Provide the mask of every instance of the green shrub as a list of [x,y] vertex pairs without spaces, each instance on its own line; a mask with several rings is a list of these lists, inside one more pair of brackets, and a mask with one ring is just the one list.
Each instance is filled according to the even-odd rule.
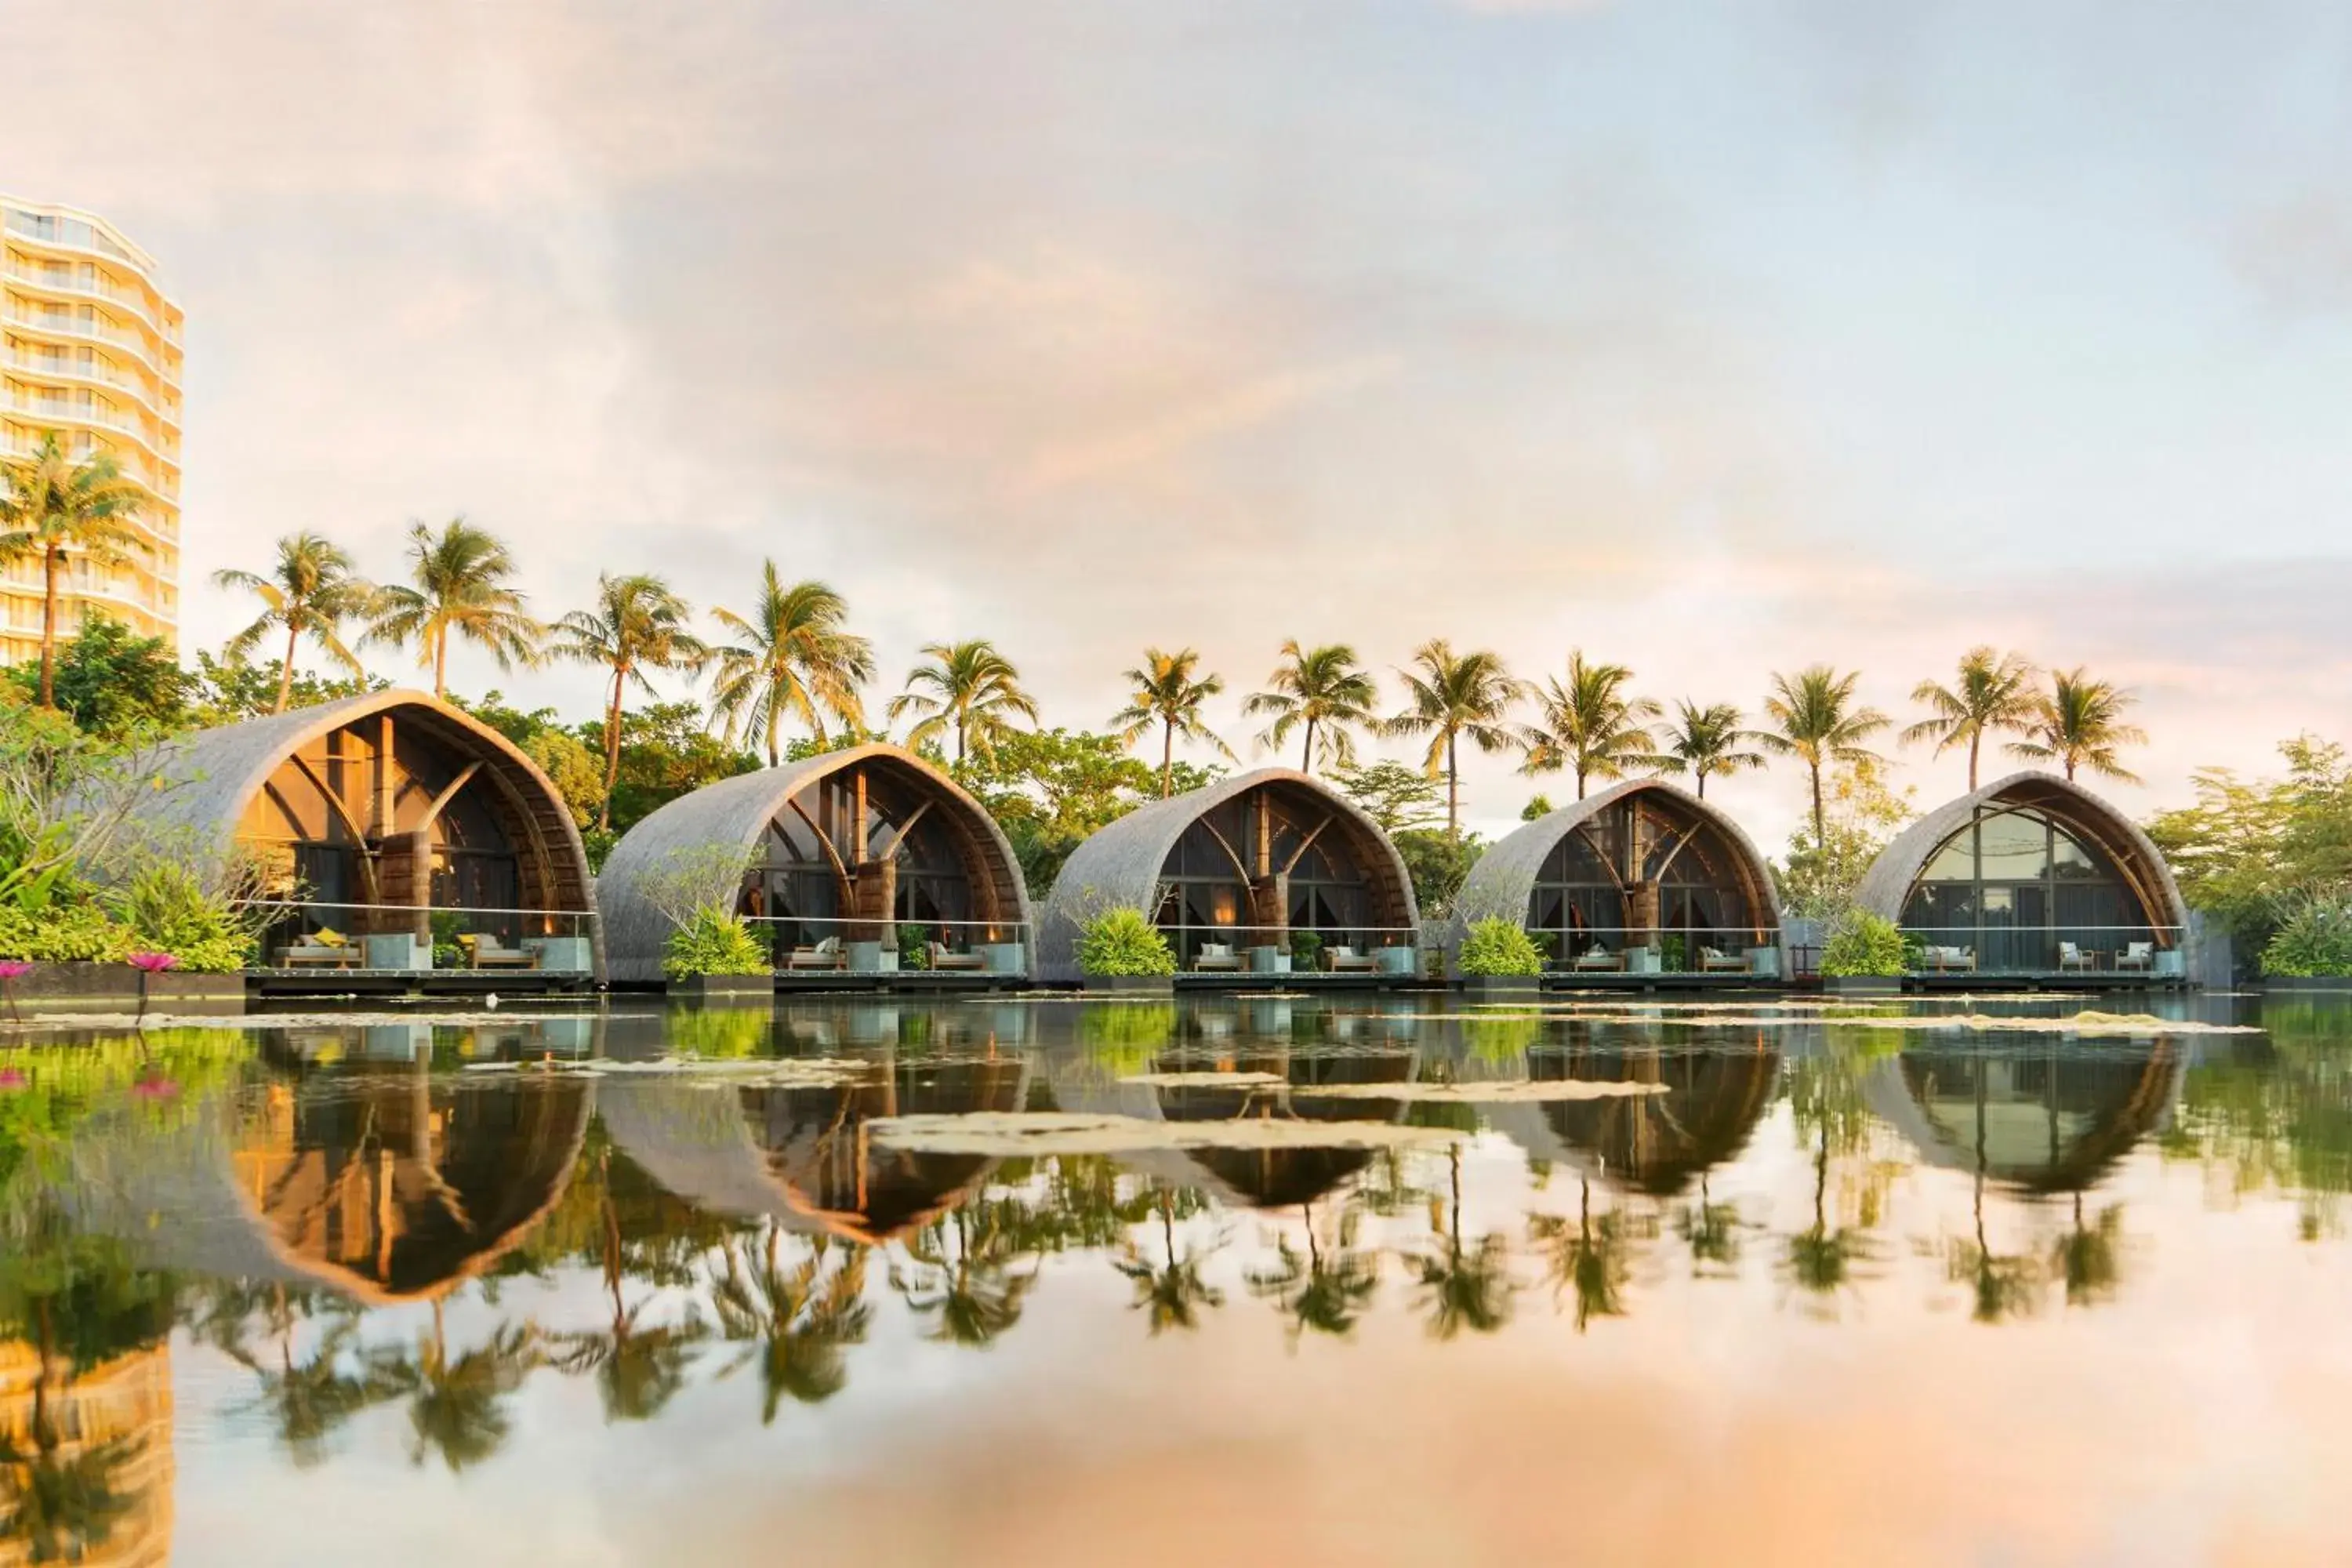
[[13,908],[0,907],[0,957],[42,963],[89,962],[121,963],[141,944],[137,934],[94,902],[57,906],[35,914]]
[[1456,958],[1459,970],[1465,976],[1534,976],[1542,973],[1543,957],[1533,938],[1517,923],[1496,917],[1475,921],[1468,928]]
[[2281,923],[2260,953],[2263,973],[2282,976],[2352,976],[2352,889],[2338,889],[2307,893],[2283,904]]
[[1318,967],[1324,944],[1320,934],[1311,931],[1294,931],[1289,939],[1293,970],[1298,972],[1313,972]]
[[1668,973],[1681,973],[1686,970],[1689,956],[1685,936],[1681,933],[1666,934],[1660,942],[1660,968]]
[[117,915],[133,934],[138,949],[172,954],[180,971],[210,973],[233,973],[249,965],[257,938],[252,922],[184,865],[168,859],[142,864],[117,895]]
[[1903,933],[1893,921],[1866,910],[1850,908],[1836,919],[1823,950],[1820,969],[1827,976],[1896,976],[1904,973],[1911,955]]
[[928,944],[930,940],[930,928],[925,924],[905,923],[897,927],[896,935],[899,966],[901,970],[928,971],[930,965],[930,957]]
[[672,979],[703,976],[755,975],[770,973],[772,967],[766,951],[746,921],[716,905],[705,905],[694,911],[684,925],[672,932],[665,945],[664,973]]
[[1077,956],[1083,972],[1089,976],[1107,977],[1173,975],[1176,967],[1174,955],[1162,933],[1141,911],[1130,907],[1118,907],[1098,911],[1081,924]]

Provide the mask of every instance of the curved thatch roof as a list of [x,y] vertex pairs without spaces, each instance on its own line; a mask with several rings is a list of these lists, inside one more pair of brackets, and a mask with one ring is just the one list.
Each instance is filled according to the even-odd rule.
[[[2137,825],[2086,788],[2052,773],[2028,770],[2005,777],[1954,800],[1912,823],[1881,852],[1857,886],[1858,905],[1896,921],[1917,878],[1946,842],[1969,824],[1978,811],[2021,806],[2042,811],[2110,858],[2140,900],[2151,924],[2177,932],[2187,924],[2187,907],[2162,854]],[[2170,945],[2178,934],[2166,934],[2163,945]]]
[[1521,924],[1527,918],[1530,900],[1543,864],[1564,838],[1610,808],[1633,797],[1655,795],[1670,804],[1675,812],[1691,817],[1718,831],[1740,862],[1738,874],[1748,887],[1761,921],[1777,934],[1779,918],[1769,866],[1750,839],[1732,819],[1698,797],[1657,778],[1624,780],[1517,828],[1484,852],[1469,872],[1456,898],[1454,935],[1456,945],[1470,921],[1493,917]]
[[[596,882],[613,976],[622,981],[658,982],[668,923],[645,895],[650,880],[666,873],[683,857],[716,845],[740,845],[746,864],[763,833],[799,792],[834,773],[866,763],[883,763],[946,806],[967,849],[966,871],[983,907],[992,900],[1008,922],[1030,921],[1032,914],[1022,873],[1009,840],[981,804],[946,774],[921,758],[893,745],[873,743],[814,756],[800,762],[719,781],[665,805],[632,827],[614,847]],[[731,903],[730,879],[721,870],[709,889],[709,898]]]
[[1380,826],[1356,805],[1320,780],[1292,769],[1266,768],[1217,781],[1203,788],[1141,806],[1094,833],[1073,852],[1057,878],[1040,918],[1039,973],[1046,981],[1075,982],[1082,978],[1076,957],[1077,937],[1084,921],[1103,908],[1131,907],[1150,913],[1156,909],[1162,869],[1181,837],[1202,816],[1254,790],[1272,784],[1309,793],[1333,811],[1377,900],[1386,905],[1389,918],[1376,919],[1375,924],[1417,929],[1420,918],[1408,869]]
[[2187,1063],[2187,1056],[2162,1041],[2143,1050],[2084,1049],[2077,1043],[2063,1043],[2047,1055],[1952,1047],[1909,1049],[1874,1064],[1863,1082],[1865,1103],[1875,1116],[1895,1128],[1928,1164],[1984,1175],[2036,1193],[2078,1192],[2096,1184],[2114,1163],[2166,1124]]
[[[397,729],[422,733],[467,761],[478,760],[495,807],[524,863],[525,884],[550,911],[589,912],[594,910],[588,864],[578,827],[555,784],[504,734],[427,693],[394,688],[208,730],[168,743],[157,755],[158,773],[167,786],[141,816],[149,828],[187,834],[200,848],[227,853],[251,802],[289,759],[317,740],[370,719],[389,714]],[[597,974],[604,974],[602,937],[592,942]]]

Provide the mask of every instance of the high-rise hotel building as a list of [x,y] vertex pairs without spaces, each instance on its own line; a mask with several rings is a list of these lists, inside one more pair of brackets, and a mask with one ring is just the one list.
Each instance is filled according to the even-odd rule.
[[[142,635],[163,637],[176,650],[180,535],[182,310],[160,290],[154,260],[104,220],[73,209],[39,205],[0,195],[0,242],[5,245],[0,285],[0,450],[23,455],[52,431],[75,458],[107,451],[144,496],[132,527],[143,549],[125,566],[100,569],[76,561],[65,577],[59,634],[71,635],[87,613],[101,613]],[[37,561],[0,566],[0,663],[37,655],[44,585]]]

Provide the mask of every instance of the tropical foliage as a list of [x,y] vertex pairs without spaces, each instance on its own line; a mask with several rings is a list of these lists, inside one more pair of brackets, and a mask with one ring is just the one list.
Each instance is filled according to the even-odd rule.
[[1904,730],[1904,742],[1933,742],[1936,755],[1949,748],[1965,748],[1969,760],[1968,788],[1973,793],[1979,786],[1979,753],[1986,736],[2000,731],[2025,732],[2037,721],[2044,703],[2036,687],[2037,670],[2021,658],[1982,646],[1969,650],[1960,660],[1955,682],[1948,686],[1931,680],[1919,682],[1911,698],[1929,710],[1929,717]]
[[907,734],[907,745],[917,749],[952,731],[955,744],[952,761],[961,766],[972,755],[986,756],[1013,730],[1013,718],[1025,719],[1032,727],[1038,723],[1038,705],[1021,685],[1018,669],[985,638],[954,643],[929,643],[920,650],[926,659],[908,672],[902,693],[889,702],[885,717],[892,721],[910,713],[918,720]]
[[470,642],[489,654],[502,671],[538,663],[546,629],[527,613],[525,596],[511,584],[519,565],[506,543],[460,517],[453,519],[437,533],[423,522],[413,523],[407,536],[408,582],[381,587],[374,596],[366,643],[395,647],[416,647],[419,668],[431,671],[435,695],[446,695],[446,658],[453,638]]
[[1622,665],[1588,662],[1580,649],[1570,651],[1566,679],[1552,676],[1533,696],[1538,718],[1523,737],[1528,754],[1521,772],[1530,773],[1566,770],[1575,776],[1578,800],[1585,799],[1589,780],[1614,780],[1633,772],[1660,769],[1666,765],[1649,725],[1663,713],[1656,701],[1626,694],[1633,670]]
[[709,647],[687,628],[692,609],[657,576],[638,574],[618,576],[600,574],[595,605],[564,616],[551,629],[551,653],[558,657],[599,666],[612,672],[604,727],[605,773],[596,827],[609,829],[612,795],[619,775],[624,700],[632,683],[649,693],[654,691],[647,671],[697,670],[710,658]]
[[1827,976],[1899,976],[1906,967],[1905,937],[1894,921],[1871,911],[1850,908],[1833,923],[1822,954],[1821,972]]
[[293,694],[297,658],[306,638],[338,668],[355,678],[365,675],[360,659],[341,637],[343,625],[365,617],[376,603],[376,589],[359,575],[350,553],[320,535],[303,531],[278,540],[275,565],[267,575],[232,567],[215,573],[215,583],[221,587],[242,589],[262,601],[263,613],[226,644],[223,654],[233,662],[249,658],[275,633],[284,633],[278,695],[270,711],[285,711]]
[[1499,918],[1484,918],[1469,924],[1457,955],[1457,965],[1463,975],[1482,977],[1532,976],[1542,973],[1544,957],[1532,938],[1518,923]]
[[1261,745],[1278,752],[1294,731],[1301,733],[1300,770],[1306,772],[1350,769],[1356,762],[1354,731],[1377,728],[1378,687],[1349,645],[1334,644],[1306,649],[1294,638],[1282,645],[1282,661],[1268,678],[1268,688],[1247,698],[1244,713],[1274,721],[1258,738]]
[[1102,910],[1082,921],[1076,951],[1082,971],[1091,977],[1143,977],[1171,975],[1175,972],[1175,958],[1164,935],[1141,910],[1123,906]]
[[142,547],[131,525],[140,507],[140,489],[121,476],[115,459],[101,450],[76,461],[65,452],[56,431],[47,433],[28,454],[0,460],[0,565],[36,561],[41,568],[44,592],[38,689],[41,705],[54,707],[53,677],[56,642],[60,624],[60,584],[71,562],[101,571],[130,564]]
[[1123,743],[1131,746],[1156,727],[1161,731],[1160,794],[1164,799],[1173,793],[1173,747],[1178,738],[1207,746],[1222,757],[1232,760],[1232,750],[1205,724],[1202,710],[1207,700],[1223,690],[1221,676],[1198,673],[1201,655],[1190,647],[1171,653],[1147,647],[1143,664],[1124,672],[1123,679],[1133,688],[1129,704],[1109,720]]
[[2024,729],[2028,738],[2007,747],[2013,755],[2032,761],[2059,763],[2066,778],[2073,781],[2081,768],[2123,783],[2139,783],[2138,777],[2121,765],[2121,748],[2147,742],[2146,731],[2123,721],[2122,715],[2137,700],[2108,681],[2092,679],[2082,668],[2053,673],[2050,689],[2038,697],[2033,716]]
[[723,725],[729,750],[740,740],[761,739],[770,767],[781,763],[781,734],[786,722],[797,722],[822,744],[827,718],[848,729],[862,730],[866,724],[860,687],[875,679],[877,667],[869,640],[846,631],[847,606],[842,595],[820,581],[784,584],[772,561],[763,562],[759,595],[749,616],[715,608],[713,617],[737,640],[713,647],[712,716]]
[[1721,702],[1702,708],[1686,699],[1678,704],[1676,715],[1665,727],[1657,764],[1664,772],[1692,776],[1695,794],[1704,800],[1708,777],[1764,769],[1769,762],[1763,751],[1753,749],[1759,740],[1743,728],[1744,716],[1738,706]]
[[1769,752],[1795,758],[1808,769],[1814,844],[1825,842],[1827,824],[1822,792],[1823,770],[1834,764],[1882,763],[1885,760],[1864,744],[1870,737],[1887,728],[1893,721],[1874,709],[1855,704],[1859,672],[1839,673],[1828,665],[1813,665],[1793,674],[1774,673],[1764,709],[1774,728],[1758,733],[1757,738]]
[[1465,739],[1485,753],[1516,749],[1525,742],[1525,731],[1509,721],[1508,713],[1524,693],[1524,685],[1510,676],[1498,655],[1484,650],[1457,654],[1444,639],[1434,639],[1417,649],[1411,666],[1399,672],[1407,690],[1407,705],[1382,723],[1382,733],[1402,737],[1428,737],[1423,768],[1429,776],[1446,780],[1446,828],[1449,837],[1460,837],[1459,743]]
[[755,975],[770,973],[772,965],[765,947],[744,920],[722,909],[708,904],[695,908],[664,942],[664,973],[670,978]]

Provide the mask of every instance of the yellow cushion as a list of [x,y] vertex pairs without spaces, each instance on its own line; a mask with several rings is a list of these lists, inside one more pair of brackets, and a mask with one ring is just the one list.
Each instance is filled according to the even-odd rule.
[[457,944],[469,950],[478,945],[481,939],[478,933],[460,933],[455,939]]
[[312,935],[310,940],[317,944],[331,948],[341,948],[349,945],[350,939],[346,935],[330,928],[323,928]]

